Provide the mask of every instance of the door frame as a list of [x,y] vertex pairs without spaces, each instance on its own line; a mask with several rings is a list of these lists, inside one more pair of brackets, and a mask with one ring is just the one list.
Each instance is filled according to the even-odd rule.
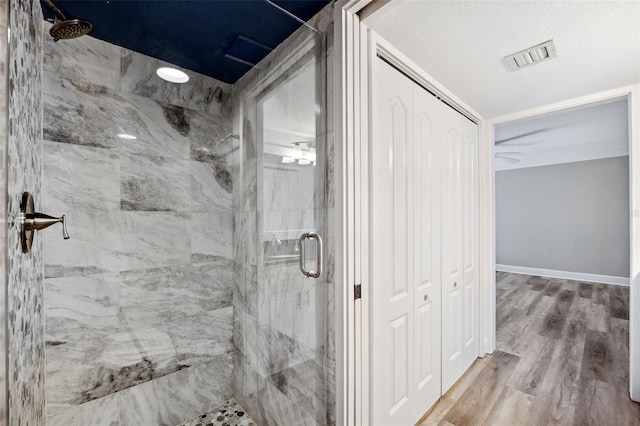
[[[628,99],[629,128],[629,179],[630,187],[629,191],[630,221],[630,278],[629,282],[630,292],[629,315],[629,392],[632,400],[640,402],[640,326],[637,322],[640,315],[640,251],[640,84],[636,84],[587,95],[489,119],[486,124],[484,137],[491,140],[491,160],[493,164],[493,153],[495,141],[494,132],[495,126],[500,124],[521,119],[529,118],[616,99]],[[491,213],[493,233],[490,237],[492,244],[493,268],[494,284],[491,289],[492,294],[491,299],[485,309],[490,306],[489,314],[494,320],[492,339],[495,343],[495,318],[496,310],[495,287],[495,252],[496,248],[495,233],[495,186],[493,172],[491,178],[491,204],[489,208]]]
[[[336,235],[343,236],[336,248],[336,275],[337,279],[336,304],[336,423],[347,425],[370,425],[369,347],[369,317],[370,295],[367,287],[369,266],[368,246],[369,242],[368,192],[369,174],[368,168],[370,76],[371,61],[379,54],[392,65],[478,123],[479,127],[479,260],[479,292],[478,321],[479,357],[495,350],[495,315],[491,316],[489,300],[493,296],[495,279],[494,258],[492,249],[493,219],[491,206],[493,183],[493,162],[492,135],[488,134],[484,118],[429,74],[385,40],[367,27],[367,18],[384,6],[388,0],[342,0],[337,3],[335,10],[335,50],[334,71],[336,76],[334,89],[337,101],[335,107],[336,138]],[[355,284],[361,284],[361,298],[356,301],[354,289]]]

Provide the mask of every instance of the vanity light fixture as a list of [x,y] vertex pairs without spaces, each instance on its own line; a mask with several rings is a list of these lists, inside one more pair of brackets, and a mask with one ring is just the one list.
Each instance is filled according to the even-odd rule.
[[306,158],[301,158],[298,160],[298,164],[301,165],[309,165],[311,162],[312,161]]
[[283,156],[282,159],[282,163],[286,163],[286,164],[295,162],[295,159],[293,157],[287,156]]
[[135,140],[138,138],[134,135],[123,133],[117,135],[119,138],[127,140]]
[[169,82],[176,83],[185,83],[189,81],[189,76],[184,72],[175,68],[167,67],[161,67],[156,70],[156,74],[162,79]]

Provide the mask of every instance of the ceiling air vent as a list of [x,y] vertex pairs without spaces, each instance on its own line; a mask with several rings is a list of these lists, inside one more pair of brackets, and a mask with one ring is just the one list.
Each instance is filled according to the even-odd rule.
[[549,60],[558,56],[552,39],[543,43],[516,53],[507,56],[502,60],[510,71],[514,71]]

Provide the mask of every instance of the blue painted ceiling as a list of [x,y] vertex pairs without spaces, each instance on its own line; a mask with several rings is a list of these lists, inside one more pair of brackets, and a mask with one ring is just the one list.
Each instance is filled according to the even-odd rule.
[[[90,36],[163,60],[228,83],[234,83],[252,67],[230,59],[225,55],[231,55],[254,64],[258,62],[299,27],[299,23],[263,0],[59,0],[54,2],[68,17],[89,20],[94,25]],[[326,5],[331,0],[275,0],[278,5],[306,21]],[[45,19],[52,21],[54,16],[50,8],[43,3]]]

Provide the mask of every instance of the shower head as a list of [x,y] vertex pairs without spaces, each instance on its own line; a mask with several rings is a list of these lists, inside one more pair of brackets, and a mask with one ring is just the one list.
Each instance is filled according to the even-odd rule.
[[50,0],[43,0],[54,12],[56,16],[56,21],[50,30],[50,34],[56,42],[62,39],[71,39],[83,36],[90,32],[92,28],[92,24],[88,21],[77,19],[68,19],[56,5]]
[[92,28],[92,24],[87,21],[75,19],[74,19],[57,22],[50,28],[50,34],[56,42],[61,39],[73,39],[85,35],[90,32]]

